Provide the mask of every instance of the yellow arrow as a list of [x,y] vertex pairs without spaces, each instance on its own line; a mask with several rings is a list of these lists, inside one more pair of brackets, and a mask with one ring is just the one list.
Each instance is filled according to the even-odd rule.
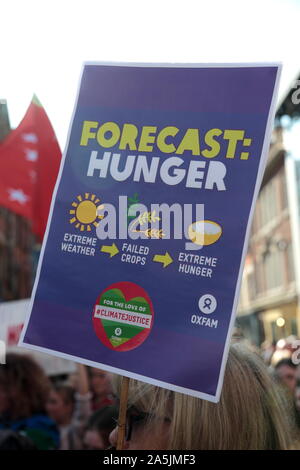
[[156,255],[153,257],[153,261],[163,263],[163,266],[164,268],[171,264],[173,261],[172,257],[170,256],[168,252],[166,252],[165,255]]
[[111,246],[102,245],[104,246],[102,246],[100,251],[105,253],[109,253],[110,254],[110,258],[114,256],[120,252],[114,242]]

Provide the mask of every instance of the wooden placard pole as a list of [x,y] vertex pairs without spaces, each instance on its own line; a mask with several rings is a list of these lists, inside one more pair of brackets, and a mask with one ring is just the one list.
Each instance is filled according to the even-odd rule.
[[128,394],[129,388],[130,378],[126,377],[123,376],[121,385],[120,404],[118,422],[117,445],[116,449],[119,450],[123,450],[124,446],[124,442],[126,425],[126,418],[128,398]]

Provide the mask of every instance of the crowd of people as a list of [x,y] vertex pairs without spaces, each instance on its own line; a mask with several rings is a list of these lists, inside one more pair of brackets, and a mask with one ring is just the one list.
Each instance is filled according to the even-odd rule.
[[[217,404],[130,379],[130,384],[125,434],[124,449],[159,449],[182,450],[195,449],[291,449],[300,448],[300,368],[287,341],[278,345],[265,345],[258,351],[236,340],[231,344],[220,402]],[[0,449],[24,450],[28,449],[103,450],[116,447],[118,424],[118,398],[120,391],[120,377],[99,369],[77,364],[75,373],[63,378],[49,378],[31,356],[8,352],[5,365],[0,365]]]
[[112,393],[112,374],[95,368],[91,368],[80,364],[76,364],[76,373],[68,376],[64,381],[49,378],[31,356],[15,353],[7,353],[6,364],[0,366],[0,449],[10,448],[21,449],[31,447],[37,449],[58,449],[65,450],[96,449],[103,450],[109,446],[108,437],[114,427],[118,417],[118,409],[116,405],[116,400]]

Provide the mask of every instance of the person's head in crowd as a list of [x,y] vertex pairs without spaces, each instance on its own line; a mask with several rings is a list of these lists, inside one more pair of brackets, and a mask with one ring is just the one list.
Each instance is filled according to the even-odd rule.
[[50,391],[46,405],[47,412],[50,417],[60,426],[68,425],[71,421],[73,415],[75,403],[75,390],[71,387],[67,385],[57,385],[50,390]]
[[47,416],[45,406],[50,387],[50,382],[40,366],[30,356],[17,353],[8,353],[6,356],[6,364],[0,366],[0,429],[5,430],[9,429],[27,436],[33,442],[37,449],[44,450],[57,448],[59,444],[59,434],[54,422]]
[[87,425],[84,437],[84,445],[85,449],[94,450],[102,450],[107,449],[110,445],[109,440],[109,436],[111,432],[114,428],[116,424],[118,417],[118,408],[114,406],[106,406],[101,409],[96,411],[90,418]]
[[91,367],[90,370],[90,379],[91,389],[93,393],[93,398],[96,409],[98,407],[105,406],[110,404],[110,401],[106,399],[108,398],[112,392],[112,374],[106,371],[97,368]]
[[291,358],[294,351],[294,346],[293,348],[294,343],[297,338],[296,337],[291,335],[292,336],[290,336],[286,338],[282,338],[276,342],[276,347],[271,359],[271,366],[274,367],[278,364],[277,363],[283,359],[289,359]]
[[0,416],[4,417],[10,420],[16,420],[22,418],[26,418],[36,414],[45,413],[45,405],[50,387],[50,382],[39,365],[29,356],[16,353],[8,353],[6,356],[6,364],[0,366]]
[[289,358],[284,358],[286,359],[282,359],[275,365],[274,370],[275,376],[278,381],[282,384],[288,388],[293,395],[294,395],[296,386],[296,373],[297,365],[293,363],[293,361]]
[[24,435],[20,433],[10,430],[0,430],[0,450],[37,450],[37,448],[31,439]]
[[[130,381],[129,404],[127,415],[125,449],[168,450],[198,450],[239,449],[243,450],[252,449],[287,449],[292,445],[294,425],[291,413],[280,392],[280,388],[271,378],[261,358],[244,346],[238,343],[231,346],[220,400],[217,404],[133,380]],[[117,427],[110,434],[110,443],[115,447],[117,438]],[[117,388],[120,392],[120,381],[118,379]]]
[[265,364],[270,365],[274,353],[276,349],[276,341],[267,341],[267,340],[261,344],[261,351],[262,357],[265,363]]

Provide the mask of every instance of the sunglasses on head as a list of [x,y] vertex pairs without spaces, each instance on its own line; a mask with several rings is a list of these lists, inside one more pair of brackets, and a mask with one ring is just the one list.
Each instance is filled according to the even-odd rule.
[[145,424],[150,418],[152,415],[148,413],[140,411],[133,407],[131,407],[127,412],[126,418],[125,433],[125,440],[128,441],[131,439],[132,435],[133,428],[141,424]]
[[[134,427],[140,425],[140,424],[144,424],[152,418],[155,419],[155,415],[150,413],[145,412],[138,410],[135,406],[131,406],[127,411],[126,417],[125,432],[125,440],[128,441],[131,439],[133,430]],[[164,422],[171,422],[170,418],[166,417],[163,418]],[[117,424],[119,427],[119,424],[117,420]]]

